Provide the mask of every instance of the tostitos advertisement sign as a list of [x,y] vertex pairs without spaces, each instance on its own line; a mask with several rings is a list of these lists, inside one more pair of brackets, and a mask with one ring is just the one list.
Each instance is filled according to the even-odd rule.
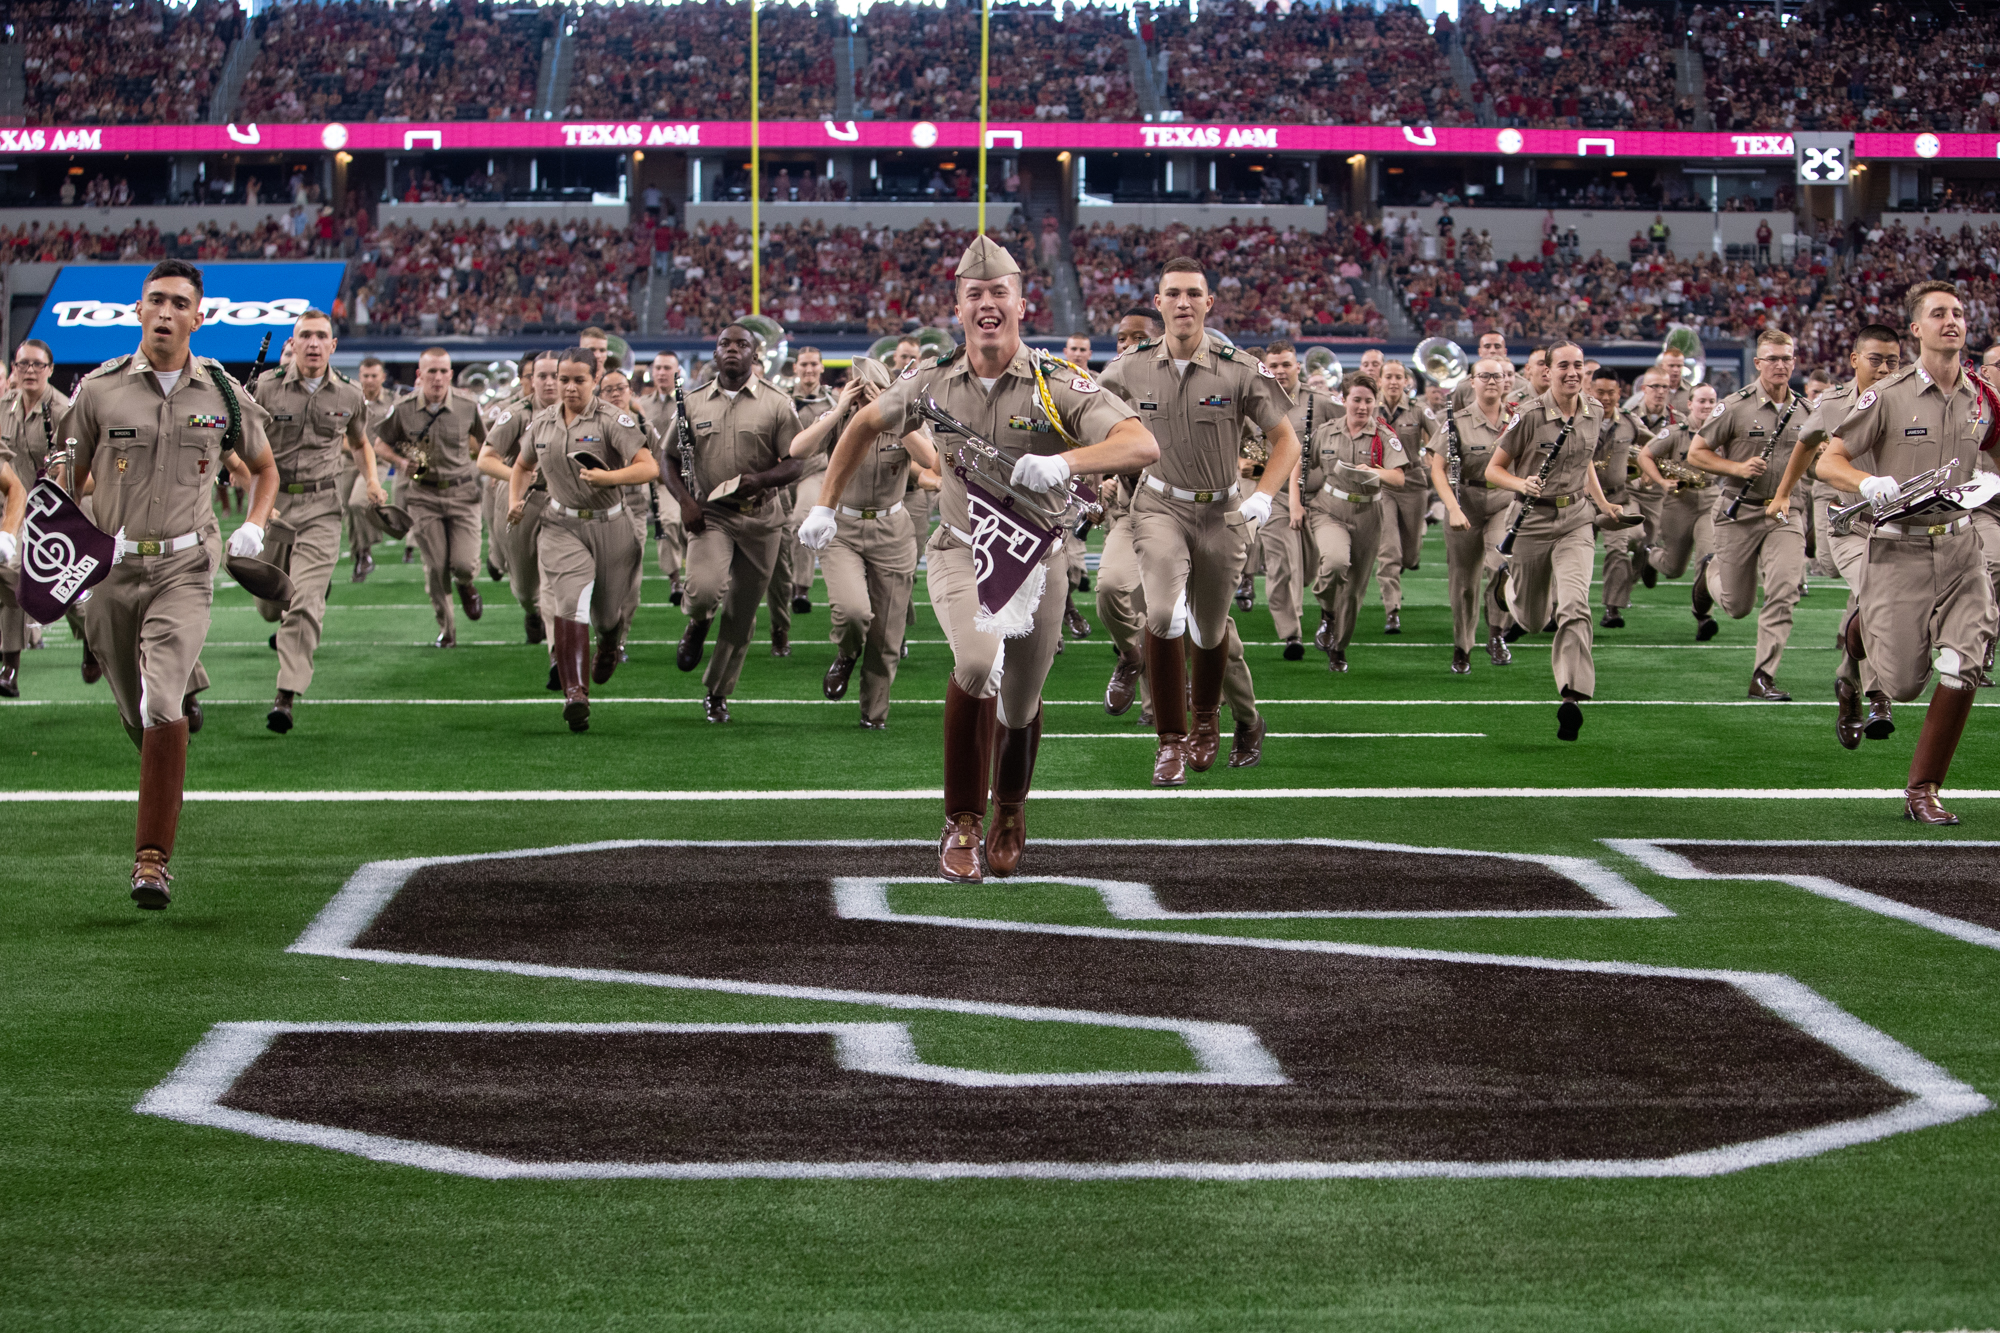
[[[345,266],[337,262],[240,262],[204,264],[203,323],[191,339],[194,353],[233,363],[253,361],[265,332],[274,334],[268,360],[275,365],[287,335],[298,316],[308,309],[330,310],[340,288]],[[137,350],[141,335],[136,306],[151,264],[71,265],[61,268],[28,335],[49,343],[56,363],[96,363]]]

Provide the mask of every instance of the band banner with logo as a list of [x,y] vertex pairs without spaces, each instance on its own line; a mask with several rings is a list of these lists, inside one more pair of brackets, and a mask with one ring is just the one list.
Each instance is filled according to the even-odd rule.
[[107,576],[113,562],[116,540],[96,527],[65,490],[46,477],[33,486],[27,500],[21,574],[16,598],[28,616],[40,624],[55,624],[83,593]]
[[[204,279],[203,324],[192,336],[191,347],[196,354],[231,363],[252,361],[265,332],[275,332],[280,343],[300,314],[310,308],[331,310],[346,268],[339,262],[222,262],[200,264]],[[96,363],[131,352],[141,339],[136,307],[151,264],[71,265],[60,269],[28,336],[47,341],[58,364]]]
[[983,611],[995,616],[1007,606],[1058,539],[1057,531],[1016,515],[1007,503],[979,485],[962,466],[954,469],[965,483],[979,602]]

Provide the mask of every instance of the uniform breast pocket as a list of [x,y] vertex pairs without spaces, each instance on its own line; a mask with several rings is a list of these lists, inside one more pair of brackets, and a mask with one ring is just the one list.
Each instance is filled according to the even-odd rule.
[[217,439],[183,438],[175,449],[176,461],[176,478],[184,484],[199,485],[206,481],[213,480],[216,469],[215,461],[219,452]]
[[[1192,419],[1194,442],[1203,450],[1225,450],[1225,445],[1233,441],[1233,428],[1228,419],[1218,412],[1197,412]],[[1225,451],[1234,454],[1234,448],[1229,448]]]

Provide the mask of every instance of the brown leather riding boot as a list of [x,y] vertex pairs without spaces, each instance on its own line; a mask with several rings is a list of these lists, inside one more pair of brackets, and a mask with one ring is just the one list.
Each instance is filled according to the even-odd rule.
[[1187,674],[1181,639],[1163,639],[1149,631],[1146,635],[1145,654],[1159,745],[1153,777],[1155,786],[1180,786],[1186,783],[1187,747]]
[[1212,648],[1194,647],[1192,651],[1191,696],[1193,727],[1188,740],[1187,766],[1197,772],[1206,772],[1216,760],[1219,748],[1219,711],[1224,674],[1227,664],[1227,645],[1220,644]]
[[144,729],[141,739],[141,765],[135,838],[135,863],[132,875],[131,897],[142,909],[162,910],[171,902],[167,866],[173,852],[184,787],[189,730],[186,717],[166,725]]
[[996,875],[1010,875],[1018,868],[1025,846],[1025,801],[1029,792],[1041,733],[1042,719],[1040,711],[1026,728],[999,727],[993,786],[994,816],[986,837],[986,852],[989,869]]
[[587,731],[590,710],[588,681],[586,677],[590,635],[588,626],[558,616],[553,622],[554,656],[558,676],[565,698],[563,717],[573,732]]
[[1946,826],[1959,824],[1959,818],[1941,806],[1938,793],[1967,723],[1977,689],[1953,689],[1941,683],[1934,690],[1913,755],[1906,791],[1906,818],[1929,825]]
[[982,826],[987,807],[996,701],[976,699],[952,680],[947,684],[944,720],[944,791],[947,820],[940,847],[940,869],[946,879],[962,882],[980,882],[984,875]]

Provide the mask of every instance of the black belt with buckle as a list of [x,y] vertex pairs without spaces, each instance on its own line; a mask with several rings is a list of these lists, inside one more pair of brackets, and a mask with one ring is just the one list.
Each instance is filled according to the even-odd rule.
[[412,479],[412,484],[437,490],[448,489],[458,484],[458,479],[451,479],[428,477]]
[[1530,503],[1560,510],[1569,507],[1583,497],[1575,496],[1557,496],[1555,497],[1535,498]]
[[332,489],[339,483],[335,480],[328,479],[310,482],[281,482],[279,489],[281,493],[291,495],[313,493],[324,490]]

